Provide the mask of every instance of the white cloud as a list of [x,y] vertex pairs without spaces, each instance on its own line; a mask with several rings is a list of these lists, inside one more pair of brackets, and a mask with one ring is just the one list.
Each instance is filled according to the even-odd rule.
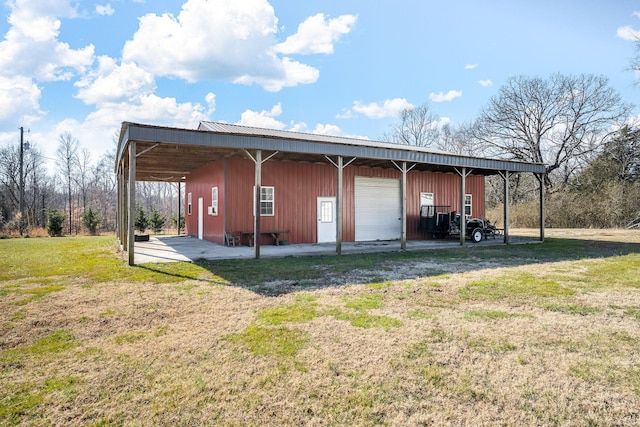
[[308,127],[306,123],[304,122],[300,122],[296,123],[292,122],[288,130],[294,132],[308,132]]
[[[413,108],[413,105],[404,98],[385,99],[382,104],[375,102],[365,104],[360,101],[355,101],[354,103],[353,110],[369,118],[378,119],[398,116],[402,110]],[[350,112],[346,114],[349,116]]]
[[342,35],[347,34],[351,31],[357,20],[357,16],[353,15],[343,15],[337,18],[331,19],[327,19],[324,14],[320,13],[310,17],[299,25],[296,34],[289,36],[284,42],[279,44],[274,47],[274,51],[285,54],[318,54],[316,53],[330,54],[334,52],[334,43],[338,41]]
[[102,56],[98,58],[98,69],[87,74],[74,85],[80,88],[77,97],[82,100],[87,104],[98,104],[109,101],[130,100],[138,96],[152,93],[156,88],[155,80],[151,74],[143,70],[133,63],[126,63],[118,66],[114,60],[107,56]]
[[285,87],[316,82],[320,72],[315,68],[286,57],[279,57],[274,49],[278,22],[272,6],[265,0],[239,0],[231,2],[226,0],[187,0],[177,17],[169,14],[147,14],[139,19],[139,29],[123,48],[123,62],[135,62],[142,68],[158,76],[178,77],[190,82],[201,80],[216,79],[243,84],[258,84],[270,91],[277,91]]
[[105,5],[96,5],[96,12],[100,15],[106,16],[110,16],[114,14],[116,12],[115,11],[112,6],[108,3]]
[[75,7],[71,5],[72,2],[68,0],[15,0],[6,2],[8,6],[12,9],[12,15],[19,17],[19,20],[23,21],[33,17],[44,16],[54,16],[68,18],[74,18],[78,16],[78,13]]
[[456,98],[462,96],[462,92],[460,91],[455,90],[451,90],[446,93],[446,94],[442,92],[437,93],[430,93],[429,98],[432,102],[436,102],[438,103],[440,102],[451,101]]
[[239,125],[249,126],[267,129],[282,130],[297,132],[311,133],[320,135],[341,136],[354,138],[369,139],[366,137],[355,135],[345,135],[339,126],[332,124],[318,124],[311,130],[305,122],[291,122],[288,126],[277,118],[282,115],[282,107],[279,102],[269,110],[255,111],[249,109],[242,112],[240,120],[235,123]]
[[12,11],[7,19],[11,26],[0,43],[0,74],[6,77],[19,76],[26,76],[42,81],[69,80],[73,75],[83,72],[93,62],[94,46],[90,45],[80,49],[71,49],[69,45],[58,40],[61,22],[57,17],[73,17],[76,13],[67,1],[56,1],[44,0],[34,1],[18,0],[8,3]]
[[[106,102],[99,105],[97,109],[81,121],[74,119],[66,119],[58,123],[44,134],[32,134],[30,138],[32,142],[52,141],[56,142],[60,134],[69,131],[80,141],[81,148],[87,148],[95,159],[114,147],[113,143],[120,131],[121,123],[126,121],[157,125],[190,128],[195,129],[200,121],[209,119],[214,107],[209,101],[215,100],[215,95],[209,93],[206,98],[208,106],[197,103],[179,103],[174,97],[161,98],[152,93],[138,97],[136,101]],[[40,145],[46,157],[55,158],[56,143]]]
[[67,80],[84,72],[93,62],[94,47],[90,45],[80,49],[71,49],[68,44],[58,41],[61,23],[58,17],[74,18],[78,14],[68,1],[34,0],[15,0],[7,3],[10,13],[7,19],[10,26],[0,44],[0,115],[0,123],[20,123],[24,125],[32,123],[44,115],[39,106],[41,91],[38,82]]
[[617,30],[617,37],[623,39],[623,40],[634,41],[639,41],[640,39],[640,30],[636,30],[634,29],[630,26],[625,26],[623,27],[619,27]]
[[29,77],[19,77],[7,78],[0,76],[0,127],[11,127],[18,123],[27,126],[45,114],[39,109],[39,101],[41,94],[40,88]]
[[478,67],[478,64],[466,64],[464,67],[464,69],[468,70],[472,70]]
[[284,87],[295,86],[299,84],[307,84],[314,83],[319,78],[319,70],[312,67],[287,58],[283,58],[281,63],[276,65],[280,70],[275,76],[267,75],[256,75],[246,74],[236,77],[233,82],[239,84],[250,85],[255,83],[263,87],[269,91],[276,92],[280,90]]
[[334,136],[342,136],[342,131],[339,126],[330,124],[317,124],[312,133],[321,135]]
[[198,103],[178,103],[176,99],[172,97],[161,98],[154,94],[148,94],[139,97],[136,102],[125,101],[119,102],[106,102],[100,105],[98,109],[87,116],[83,125],[101,129],[119,129],[121,121],[130,121],[155,124],[159,125],[195,128],[200,120],[208,120],[205,107]]
[[486,87],[492,86],[493,82],[489,79],[485,79],[487,80],[479,80],[478,82],[481,86]]
[[258,112],[247,109],[241,115],[241,119],[235,124],[242,125],[263,128],[281,130],[287,126],[284,123],[275,119],[282,114],[282,108],[280,103],[277,103],[270,111],[264,110]]

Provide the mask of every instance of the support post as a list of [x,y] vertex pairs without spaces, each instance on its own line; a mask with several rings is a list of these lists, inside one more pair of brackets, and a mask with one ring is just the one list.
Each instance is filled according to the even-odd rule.
[[539,241],[544,242],[545,233],[544,229],[545,225],[544,192],[544,174],[539,174],[541,175],[536,175],[539,181],[540,186],[539,189],[539,206],[540,230]]
[[24,166],[24,131],[23,127],[20,127],[20,141],[19,164],[19,204],[20,215],[19,222],[19,234],[21,238],[23,236],[24,226]]
[[504,222],[504,244],[510,244],[509,233],[509,171],[505,171],[503,177],[504,184],[503,195]]
[[124,160],[123,159],[122,169],[123,167],[122,175],[123,179],[122,184],[123,188],[122,213],[122,234],[123,238],[122,243],[124,251],[128,251],[128,239],[129,233],[128,224],[129,210],[128,206],[129,194],[129,185],[128,180],[129,168],[125,166]]
[[121,220],[122,214],[122,188],[121,163],[119,163],[117,167],[116,174],[117,201],[116,208],[116,224],[115,222],[117,239],[121,249],[122,249],[122,240],[123,242],[122,233],[122,224]]
[[460,232],[460,245],[464,247],[465,246],[466,230],[465,200],[466,186],[466,177],[467,173],[466,171],[466,167],[462,167],[460,174],[461,179],[460,184],[460,222],[459,226]]
[[342,252],[343,228],[343,217],[342,213],[343,199],[343,170],[354,161],[357,159],[354,157],[345,164],[342,156],[337,156],[337,162],[334,162],[330,157],[325,155],[325,158],[333,165],[337,168],[336,189],[336,253],[340,256]]
[[405,252],[407,245],[407,163],[405,160],[402,164],[401,172],[402,172],[402,190],[401,215],[401,250]]
[[135,187],[136,165],[136,145],[135,141],[129,141],[129,168],[128,181],[129,185],[128,194],[128,258],[129,265],[132,266],[136,263],[134,261],[135,249],[134,245],[135,239],[134,233],[135,227],[134,225],[135,221]]
[[338,155],[337,162],[337,173],[336,196],[336,253],[341,256],[342,250],[342,223],[343,217],[342,213],[343,199],[343,157]]
[[262,154],[262,150],[256,150],[255,159],[255,192],[254,196],[255,200],[254,206],[254,255],[256,259],[260,258],[260,229],[261,211],[260,207],[261,195],[261,176]]
[[179,236],[181,233],[181,181],[179,180],[177,184],[177,235]]
[[121,239],[120,242],[122,250],[126,250],[127,239],[128,233],[127,224],[127,197],[127,178],[125,174],[124,161],[121,161],[120,170],[121,199],[120,212],[119,222],[120,226],[120,235]]

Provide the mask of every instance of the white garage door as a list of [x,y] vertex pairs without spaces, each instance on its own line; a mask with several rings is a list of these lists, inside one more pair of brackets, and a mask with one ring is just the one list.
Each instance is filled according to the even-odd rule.
[[401,199],[400,180],[396,179],[359,177],[355,177],[355,241],[385,240],[395,240],[400,238],[401,232]]

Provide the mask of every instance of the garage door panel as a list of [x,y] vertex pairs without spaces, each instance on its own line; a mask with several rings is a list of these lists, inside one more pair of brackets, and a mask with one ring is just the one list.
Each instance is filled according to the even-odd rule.
[[385,240],[395,240],[400,238],[401,228],[400,180],[396,179],[360,177],[355,177],[355,241]]

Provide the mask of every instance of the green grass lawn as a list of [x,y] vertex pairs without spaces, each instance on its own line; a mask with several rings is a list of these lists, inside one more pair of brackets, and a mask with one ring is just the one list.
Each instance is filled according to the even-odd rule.
[[129,267],[119,253],[113,237],[26,238],[0,240],[0,425],[427,425],[639,425],[640,407],[640,232],[607,230],[594,237],[593,233],[548,238],[544,244],[458,248],[420,252],[155,264]]

